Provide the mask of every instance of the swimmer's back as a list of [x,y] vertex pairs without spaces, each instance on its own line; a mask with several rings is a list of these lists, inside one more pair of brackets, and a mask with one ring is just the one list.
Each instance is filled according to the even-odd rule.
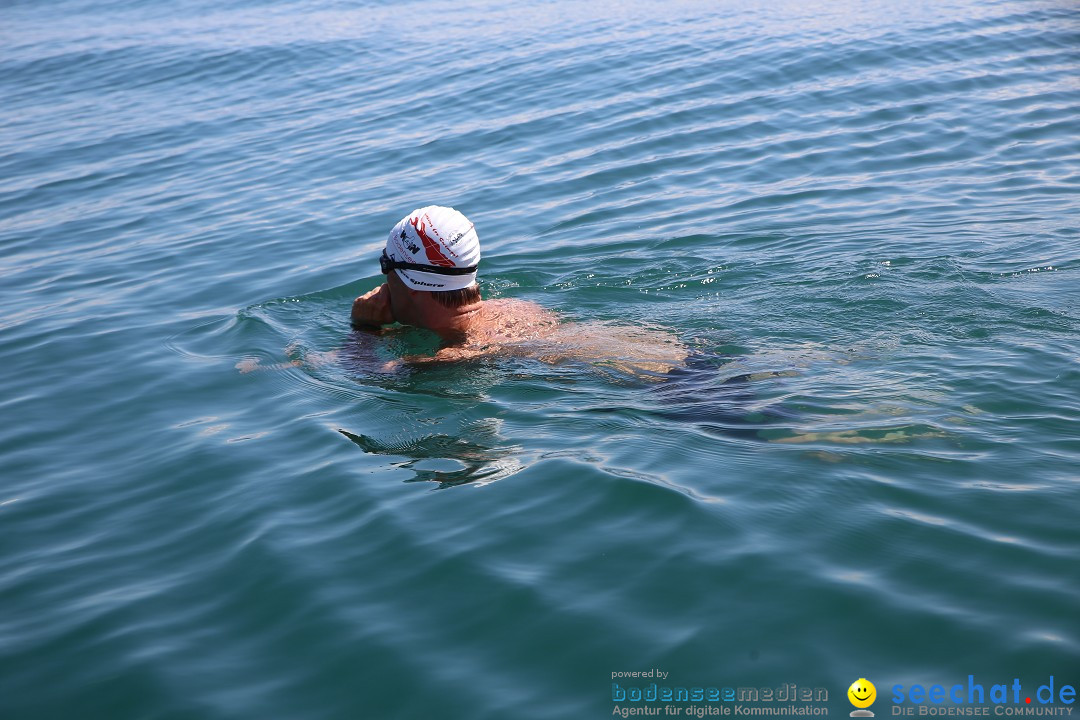
[[449,360],[497,354],[530,357],[554,364],[569,361],[600,363],[630,373],[664,373],[682,365],[687,356],[686,348],[673,333],[665,330],[600,322],[561,323],[556,313],[532,302],[514,299],[497,299],[484,302],[462,343],[442,349],[435,358]]
[[508,298],[484,301],[476,319],[470,326],[467,336],[466,344],[470,345],[500,343],[509,343],[549,336],[558,328],[560,322],[557,314],[534,302]]

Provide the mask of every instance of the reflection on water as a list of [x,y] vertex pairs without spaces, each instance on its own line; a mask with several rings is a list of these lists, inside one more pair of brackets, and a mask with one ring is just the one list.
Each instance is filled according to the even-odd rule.
[[[890,2],[423,3],[439,33],[416,23],[418,3],[54,1],[2,3],[0,102],[0,355],[3,359],[0,514],[0,718],[107,717],[461,717],[545,720],[610,716],[603,678],[615,669],[662,667],[678,685],[728,678],[750,687],[789,680],[845,689],[865,666],[884,678],[1055,676],[1080,665],[1078,542],[1080,388],[1080,179],[1078,3],[1061,0]],[[413,206],[454,204],[475,221],[483,243],[483,297],[540,303],[569,324],[558,345],[451,363],[400,362],[437,352],[437,338],[417,330],[354,334],[348,324],[351,299],[385,280],[375,263],[389,227]],[[668,330],[697,357],[680,369],[679,347],[635,334],[588,330],[589,324]],[[484,492],[425,492],[464,483]],[[839,692],[829,714],[850,711]]]
[[354,433],[344,429],[338,431],[367,453],[406,457],[404,461],[391,463],[397,467],[413,471],[416,475],[406,482],[436,482],[440,489],[471,483],[482,485],[510,476],[522,469],[523,465],[518,456],[523,450],[520,446],[499,444],[498,419],[492,418],[476,422],[460,429],[460,435],[432,434],[402,442],[384,442],[368,435]]

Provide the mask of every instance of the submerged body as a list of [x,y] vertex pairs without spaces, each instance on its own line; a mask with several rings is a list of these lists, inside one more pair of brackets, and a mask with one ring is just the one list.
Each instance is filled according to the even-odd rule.
[[[429,324],[411,323],[433,330],[443,339],[443,347],[433,356],[404,358],[407,363],[458,361],[483,357],[528,357],[552,364],[573,361],[597,364],[636,374],[663,374],[683,365],[689,352],[674,334],[663,330],[598,322],[562,322],[556,313],[532,302],[514,299],[498,299],[477,302],[460,308],[450,322]],[[378,305],[394,295],[392,278],[387,284],[356,300],[362,304],[363,297],[373,304],[358,312],[354,304],[354,324],[374,326],[373,322],[363,322],[364,317],[379,316]],[[389,319],[390,315],[382,314],[382,319]]]
[[485,300],[461,336],[452,340],[429,360],[450,361],[489,356],[529,357],[552,364],[568,361],[596,363],[626,372],[663,374],[683,364],[688,354],[686,347],[670,332],[654,329],[596,322],[561,322],[555,313],[535,303],[513,299]]

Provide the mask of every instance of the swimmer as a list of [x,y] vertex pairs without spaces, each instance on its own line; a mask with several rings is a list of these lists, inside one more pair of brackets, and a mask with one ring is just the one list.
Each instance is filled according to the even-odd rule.
[[396,323],[428,329],[442,338],[443,346],[432,358],[408,358],[409,362],[460,360],[496,354],[533,357],[551,363],[572,360],[594,361],[626,372],[663,374],[682,364],[688,351],[671,333],[645,328],[596,323],[562,323],[556,314],[533,302],[513,299],[483,300],[476,280],[481,248],[475,227],[463,214],[449,207],[429,206],[416,210],[397,223],[390,233],[380,259],[380,270],[388,277],[385,283],[354,300],[350,316],[354,327],[377,328]]
[[473,346],[481,336],[515,334],[525,331],[541,332],[557,324],[556,316],[534,303],[517,300],[482,301],[477,280],[477,266],[480,259],[479,240],[474,226],[459,212],[451,208],[431,206],[416,210],[401,220],[391,231],[380,259],[380,268],[388,281],[353,301],[351,316],[353,325],[359,327],[379,327],[396,322],[432,330],[450,347]]

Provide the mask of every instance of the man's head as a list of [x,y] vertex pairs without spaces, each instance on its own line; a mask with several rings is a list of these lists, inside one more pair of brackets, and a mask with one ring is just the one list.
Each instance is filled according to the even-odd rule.
[[383,255],[380,259],[383,272],[387,274],[394,317],[404,323],[433,328],[454,317],[467,307],[481,301],[476,279],[476,270],[480,257],[479,241],[474,226],[459,212],[449,207],[428,206],[414,211],[397,223],[389,234]]

